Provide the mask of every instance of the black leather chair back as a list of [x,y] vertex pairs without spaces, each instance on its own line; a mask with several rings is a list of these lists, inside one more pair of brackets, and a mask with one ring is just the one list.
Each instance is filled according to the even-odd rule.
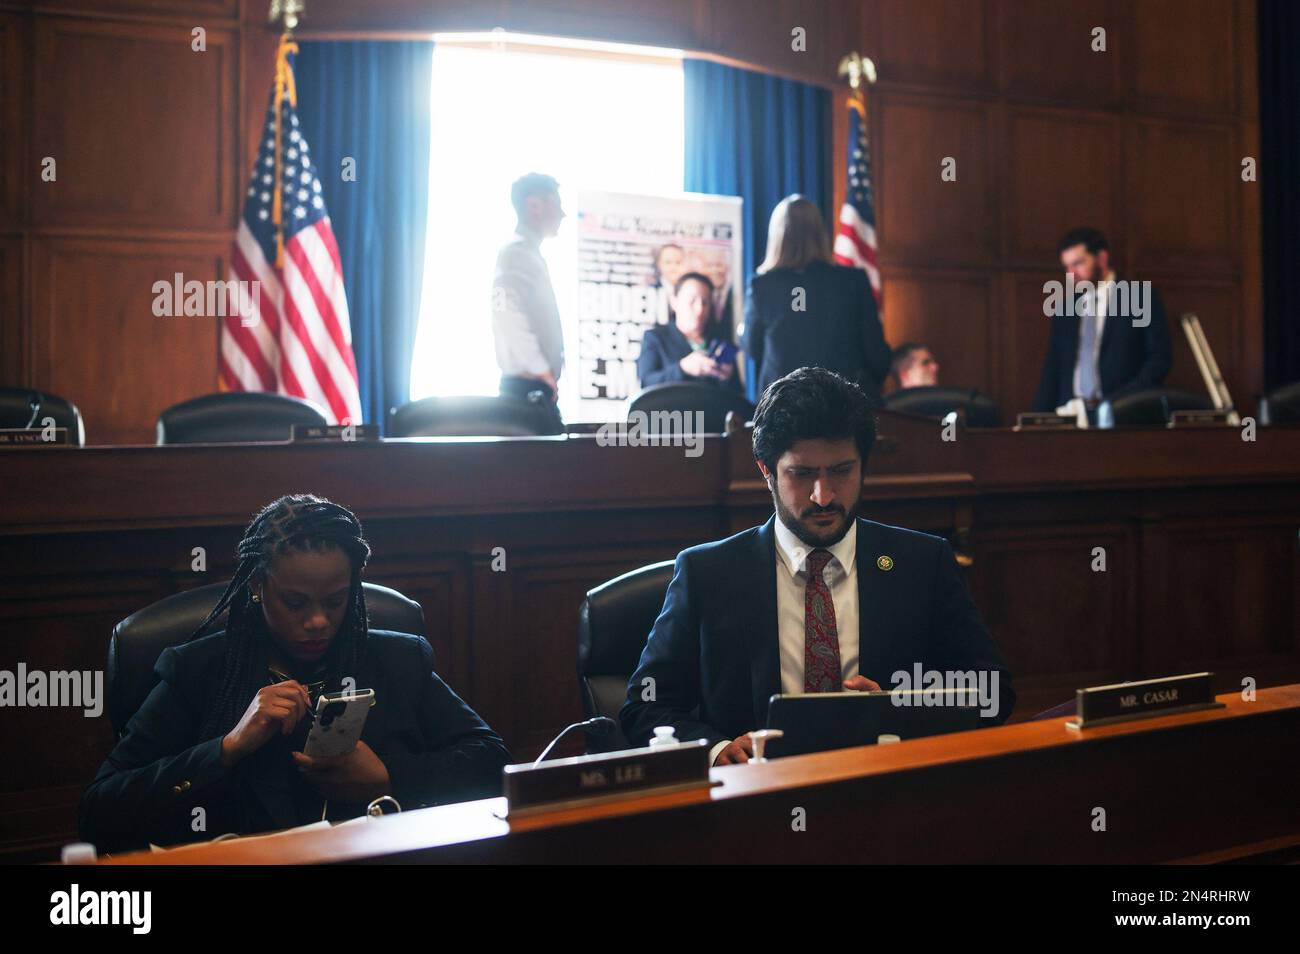
[[45,417],[53,418],[55,426],[68,429],[70,442],[77,446],[83,446],[85,437],[83,420],[77,406],[67,399],[31,388],[11,387],[0,387],[0,429],[26,428],[33,417],[33,408],[37,412],[35,421],[32,426],[39,429]]
[[539,400],[526,400],[506,395],[485,396],[430,397],[390,409],[386,431],[386,437],[458,437],[481,436],[518,437],[552,435],[563,431],[555,425],[559,417]]
[[997,427],[1000,423],[1000,412],[997,404],[990,398],[973,389],[965,389],[935,386],[925,386],[896,390],[884,396],[883,401],[885,407],[890,410],[910,413],[939,419],[956,410],[968,427]]
[[1295,382],[1275,389],[1259,401],[1259,423],[1265,426],[1300,423],[1300,382]]
[[327,418],[315,404],[302,399],[264,392],[230,392],[205,395],[173,406],[162,412],[157,421],[157,444],[265,442],[288,441],[294,424],[326,426]]
[[[703,433],[724,433],[727,412],[735,412],[745,423],[752,419],[755,408],[740,394],[727,388],[687,382],[652,385],[641,392],[633,399],[629,408],[629,422],[633,413],[642,412],[649,415],[647,433],[656,434],[665,429],[661,425],[668,419],[655,417],[655,412],[703,412]],[[684,419],[689,428],[683,433],[694,433],[694,416]]]
[[[226,588],[227,582],[203,586],[166,597],[130,615],[115,626],[111,636],[106,674],[106,687],[109,716],[119,736],[131,717],[144,702],[156,682],[154,668],[163,649],[185,642],[213,608]],[[425,636],[421,605],[389,587],[363,582],[371,629],[382,629]],[[224,627],[224,612],[209,628],[212,633]]]
[[[617,722],[619,711],[627,697],[628,682],[637,665],[654,623],[660,612],[673,571],[674,561],[663,561],[631,571],[589,590],[579,612],[578,643],[578,674],[586,719],[605,715]],[[620,728],[604,738],[588,737],[589,752],[625,749],[629,745]]]
[[1211,410],[1214,406],[1207,397],[1177,390],[1155,388],[1136,391],[1100,403],[1097,410],[1097,426],[1101,428],[1124,427],[1163,427],[1167,425],[1173,412],[1183,410]]

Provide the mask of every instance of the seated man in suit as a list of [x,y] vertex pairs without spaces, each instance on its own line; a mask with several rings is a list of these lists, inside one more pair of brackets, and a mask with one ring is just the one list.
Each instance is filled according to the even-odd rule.
[[1108,243],[1104,235],[1095,229],[1084,227],[1069,231],[1057,244],[1061,262],[1073,283],[1088,283],[1051,318],[1050,341],[1033,407],[1034,411],[1062,410],[1075,397],[1082,399],[1093,422],[1098,403],[1132,391],[1160,386],[1169,372],[1173,357],[1163,302],[1149,282],[1120,282],[1110,267]]
[[673,725],[679,740],[708,739],[714,765],[748,761],[753,751],[747,732],[765,727],[771,694],[855,690],[891,689],[919,663],[923,670],[983,672],[996,688],[995,724],[1009,717],[1015,698],[1005,666],[964,587],[948,542],[938,537],[855,518],[865,463],[875,436],[870,400],[856,385],[823,368],[801,368],[774,382],[761,397],[752,426],[756,462],[772,494],[776,513],[763,526],[680,552],[664,603],[629,686],[620,721],[630,743],[644,746],[656,726]]

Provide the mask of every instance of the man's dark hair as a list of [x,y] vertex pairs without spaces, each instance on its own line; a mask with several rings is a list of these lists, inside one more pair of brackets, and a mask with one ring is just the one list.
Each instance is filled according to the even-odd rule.
[[913,353],[917,351],[927,349],[926,345],[916,342],[905,342],[893,350],[891,357],[891,372],[896,380],[909,361]]
[[1058,244],[1058,255],[1068,249],[1080,244],[1084,245],[1088,253],[1095,255],[1099,250],[1108,250],[1109,246],[1105,235],[1095,228],[1085,226],[1072,229],[1063,235]]
[[526,199],[535,195],[545,195],[558,193],[558,181],[550,175],[532,172],[521,177],[512,184],[511,191],[511,201],[518,217],[523,219]]
[[711,294],[716,290],[711,279],[702,273],[696,272],[687,272],[679,277],[675,283],[673,289],[674,295],[678,294],[683,286],[688,281],[697,281],[706,285]]
[[850,438],[855,440],[864,468],[875,437],[875,428],[871,402],[858,386],[840,375],[820,367],[803,367],[775,381],[764,391],[754,415],[752,436],[754,457],[772,471],[780,457],[798,441],[810,439],[839,440]]

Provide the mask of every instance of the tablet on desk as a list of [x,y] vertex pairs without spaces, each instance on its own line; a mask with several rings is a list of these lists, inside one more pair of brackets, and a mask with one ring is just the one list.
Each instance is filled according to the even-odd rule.
[[783,737],[768,741],[766,753],[769,757],[804,754],[834,749],[874,744],[881,734],[894,734],[905,740],[981,727],[981,718],[977,691],[971,689],[775,694],[770,698],[767,728],[782,730]]

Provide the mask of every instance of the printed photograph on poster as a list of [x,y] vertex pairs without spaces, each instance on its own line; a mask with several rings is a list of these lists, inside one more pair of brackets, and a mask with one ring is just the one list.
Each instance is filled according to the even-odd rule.
[[[659,325],[681,327],[691,321],[692,349],[705,352],[710,361],[699,361],[710,379],[732,378],[736,371],[735,331],[743,315],[741,260],[741,200],[736,197],[695,195],[657,196],[587,191],[577,195],[577,315],[573,327],[577,340],[565,349],[576,355],[577,419],[585,421],[619,420],[626,412],[627,401],[647,385],[639,379],[637,366],[646,329]],[[691,314],[678,323],[673,304],[673,291],[684,275],[701,276],[686,283],[684,299]]]

